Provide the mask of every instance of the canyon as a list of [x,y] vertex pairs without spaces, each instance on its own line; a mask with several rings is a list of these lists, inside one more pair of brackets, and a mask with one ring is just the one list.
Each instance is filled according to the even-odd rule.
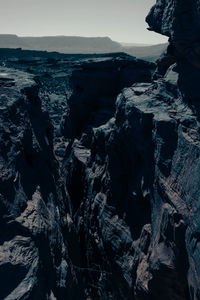
[[81,300],[115,299],[140,300],[200,300],[200,219],[199,215],[200,209],[200,129],[199,125],[200,105],[199,81],[200,75],[199,30],[200,19],[199,10],[200,4],[199,0],[175,1],[158,0],[146,19],[151,30],[169,37],[169,46],[156,63],[137,59],[125,53],[88,54],[64,54],[16,49],[0,49],[0,139],[0,208],[0,299],[14,300],[18,299]]

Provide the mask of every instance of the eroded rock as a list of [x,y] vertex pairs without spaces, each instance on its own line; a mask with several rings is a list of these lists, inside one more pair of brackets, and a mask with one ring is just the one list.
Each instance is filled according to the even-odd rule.
[[[40,98],[38,96],[38,87],[32,76],[22,72],[10,69],[0,68],[0,121],[1,125],[0,132],[1,141],[0,150],[0,166],[1,170],[0,187],[0,208],[1,213],[0,230],[0,276],[1,280],[0,299],[63,299],[69,296],[80,297],[81,291],[76,290],[76,275],[72,275],[73,271],[69,258],[65,238],[62,232],[67,231],[67,218],[60,218],[65,212],[67,217],[67,198],[59,192],[59,179],[58,166],[53,153],[53,133],[48,114],[42,110]],[[70,285],[69,290],[65,288]]]
[[80,69],[74,71],[70,80],[70,83],[73,93],[67,103],[67,109],[62,121],[61,128],[65,137],[70,138],[79,137],[83,131],[93,126],[97,127],[107,122],[114,115],[116,98],[122,89],[131,85],[136,82],[150,82],[152,73],[154,69],[155,64],[139,60],[138,60],[125,54],[117,57],[97,58],[86,63],[85,62],[80,65]]
[[70,192],[73,210],[73,217],[81,238],[82,258],[82,268],[85,269],[86,287],[87,294],[93,299],[133,299],[142,300],[171,299],[186,300],[199,298],[198,251],[198,239],[197,212],[199,208],[198,176],[199,168],[199,116],[192,105],[187,104],[179,87],[180,75],[176,64],[169,67],[165,76],[152,83],[137,83],[128,88],[124,89],[117,99],[114,116],[106,123],[98,127],[94,126],[86,138],[77,140],[72,144],[64,166],[67,188]]
[[179,58],[186,58],[189,63],[195,67],[200,68],[200,53],[199,49],[200,41],[199,37],[200,35],[200,2],[197,0],[179,0],[173,1],[157,0],[156,4],[154,5],[146,19],[146,20],[149,25],[149,29],[162,34],[168,36],[171,44],[174,48],[175,53]]

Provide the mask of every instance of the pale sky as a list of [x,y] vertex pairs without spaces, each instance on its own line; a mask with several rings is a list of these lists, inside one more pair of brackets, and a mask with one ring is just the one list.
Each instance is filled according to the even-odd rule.
[[145,22],[145,18],[149,10],[156,0],[0,0],[0,34],[16,34],[20,36],[46,36],[54,35],[87,36],[107,36],[119,42],[138,43],[153,44],[167,42],[166,38],[155,33],[150,32],[146,30],[147,26]]

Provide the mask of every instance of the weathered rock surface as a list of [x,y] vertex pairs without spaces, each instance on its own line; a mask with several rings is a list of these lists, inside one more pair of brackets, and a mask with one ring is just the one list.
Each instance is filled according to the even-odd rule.
[[[147,19],[153,30],[170,36],[167,61],[162,61],[155,82],[135,83],[131,87],[124,89],[117,99],[116,108],[110,119],[98,124],[90,121],[90,128],[88,132],[88,118],[83,119],[84,112],[82,103],[76,89],[71,99],[77,99],[76,110],[83,112],[75,116],[69,111],[66,119],[70,125],[63,128],[64,133],[71,138],[76,138],[74,142],[69,144],[62,172],[71,201],[72,215],[80,240],[82,267],[85,271],[85,288],[89,299],[93,299],[182,300],[200,300],[200,274],[199,261],[200,257],[199,238],[200,233],[199,220],[200,202],[199,185],[199,156],[200,152],[199,117],[199,102],[200,104],[198,54],[193,58],[194,47],[192,43],[196,40],[198,29],[197,1],[178,1],[172,2],[158,1]],[[188,34],[191,28],[188,20],[194,12],[193,24],[194,40],[188,40]],[[185,52],[178,48],[180,38],[188,41],[187,47],[192,51]],[[87,85],[80,85],[81,91],[85,95],[91,91]],[[78,78],[83,80],[85,73],[82,69]],[[74,130],[74,124],[80,126],[78,130]]]
[[154,5],[146,19],[146,20],[149,25],[149,29],[155,31],[164,35],[168,36],[170,43],[174,46],[174,50],[175,54],[178,58],[186,58],[194,67],[200,68],[200,8],[200,4],[199,0],[172,0],[168,1],[162,0],[157,0],[156,4]]
[[96,127],[106,123],[114,114],[115,108],[116,97],[124,87],[128,87],[137,82],[151,82],[152,71],[153,73],[155,66],[155,64],[136,59],[125,54],[117,57],[96,58],[87,62],[83,62],[80,66],[80,69],[74,71],[70,80],[70,85],[73,93],[67,103],[67,107],[66,112],[63,118],[61,127],[63,134],[66,138],[73,138],[77,137],[85,130],[91,127],[91,126]]
[[178,75],[174,67],[170,69],[165,77],[154,83],[134,84],[131,88],[125,89],[118,98],[115,116],[105,124],[93,130],[90,142],[86,144],[81,140],[74,142],[64,168],[66,175],[66,182],[72,203],[74,219],[82,239],[81,246],[83,250],[83,268],[88,269],[87,288],[92,299],[199,299],[199,250],[198,240],[199,230],[198,226],[199,198],[199,154],[200,150],[199,137],[199,126],[197,117],[191,108],[184,103],[177,88]]
[[10,69],[0,68],[0,135],[1,139],[0,152],[0,167],[1,171],[0,182],[0,283],[0,299],[63,299],[67,297],[81,298],[81,292],[75,289],[76,285],[76,276],[72,274],[66,243],[67,208],[65,204],[66,195],[62,194],[62,189],[59,185],[59,175],[57,165],[53,152],[53,133],[48,114],[43,111],[38,93],[38,87],[31,76],[22,72]]

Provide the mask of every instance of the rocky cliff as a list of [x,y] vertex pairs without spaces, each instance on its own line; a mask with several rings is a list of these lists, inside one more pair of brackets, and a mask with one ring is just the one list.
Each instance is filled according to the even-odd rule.
[[50,122],[48,115],[44,110],[38,94],[39,89],[32,76],[26,73],[11,69],[0,68],[0,121],[1,125],[0,132],[1,141],[0,152],[0,166],[1,170],[0,187],[0,210],[1,214],[0,225],[0,299],[63,299],[67,297],[81,298],[81,293],[76,289],[76,279],[69,259],[66,240],[67,236],[68,208],[63,199],[67,198],[65,190],[59,182],[59,174],[58,165],[53,153],[53,128]]
[[[86,290],[90,299],[171,299],[200,299],[199,246],[199,208],[200,204],[199,193],[199,104],[200,96],[198,83],[200,78],[198,61],[199,57],[198,48],[199,14],[198,1],[157,1],[147,18],[151,30],[170,36],[170,43],[167,54],[161,59],[157,74],[162,71],[153,83],[135,83],[130,88],[124,89],[117,99],[114,113],[110,119],[99,126],[90,123],[92,130],[85,131],[86,121],[82,127],[82,116],[75,122],[80,125],[79,134],[74,134],[75,140],[70,147],[63,168],[63,172],[72,203],[72,215],[79,234],[82,250],[82,261],[86,276]],[[72,130],[68,126],[63,129],[66,135],[71,134]],[[69,109],[66,124],[72,124]],[[80,109],[83,113],[82,105],[79,101]]]
[[[39,86],[33,81],[33,76],[19,71],[1,68],[0,78],[1,132],[1,194],[0,259],[1,299],[84,299],[88,300],[107,299],[154,300],[200,300],[200,270],[199,266],[200,250],[200,189],[200,150],[199,109],[200,105],[198,52],[196,46],[198,42],[199,1],[165,1],[158,0],[147,18],[151,30],[170,36],[170,45],[166,54],[158,63],[158,67],[152,81],[154,65],[122,55],[112,58],[90,59],[79,64],[79,69],[73,72],[70,80],[71,92],[61,122],[61,132],[66,140],[64,157],[61,162],[57,163],[53,150],[54,143],[52,125],[38,93]],[[179,47],[182,40],[187,41],[187,47]]]
[[74,141],[66,158],[63,171],[73,208],[73,218],[76,224],[81,241],[83,266],[87,271],[87,289],[90,293],[91,299],[199,299],[199,183],[199,134],[198,117],[192,108],[184,102],[177,87],[178,74],[174,65],[167,73],[165,77],[153,83],[138,83],[123,91],[118,97],[115,114],[107,123],[93,129],[87,137],[83,134],[82,138]]
[[199,39],[200,31],[200,2],[197,0],[172,0],[168,1],[158,0],[151,10],[145,21],[150,25],[149,29],[167,36],[169,37],[169,41],[172,47],[171,51],[175,55],[180,59],[185,58],[189,63],[198,68],[200,68],[200,43]]

